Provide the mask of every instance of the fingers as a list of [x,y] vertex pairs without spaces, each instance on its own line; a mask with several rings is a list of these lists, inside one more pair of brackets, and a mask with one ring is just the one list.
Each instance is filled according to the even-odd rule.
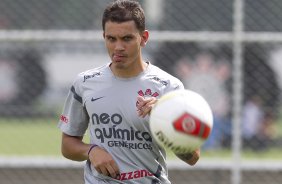
[[106,168],[107,167],[101,166],[99,167],[95,167],[95,168],[97,171],[98,172],[101,174],[105,175],[106,176],[110,175],[109,174],[109,173]]
[[141,110],[141,109],[145,104],[145,98],[141,96],[138,96],[137,99],[137,110]]
[[96,167],[94,168],[98,171],[97,172],[106,176],[109,176],[113,178],[116,178],[119,173],[117,168],[116,170],[116,167],[110,164],[105,164],[107,165],[102,165],[98,167]]
[[150,114],[151,111],[153,107],[157,101],[157,100],[155,97],[151,97],[145,98],[141,96],[138,96],[137,99],[137,110],[138,116],[142,117],[143,119],[146,115]]
[[109,176],[113,178],[116,178],[119,173],[119,169],[116,163],[113,159],[111,155],[105,150],[99,147],[95,147],[90,153],[89,155],[89,159],[92,165],[93,165],[97,172],[106,176]]
[[109,176],[113,177],[111,178],[116,178],[119,173],[119,169],[117,167],[115,163],[113,164],[109,164],[106,166]]

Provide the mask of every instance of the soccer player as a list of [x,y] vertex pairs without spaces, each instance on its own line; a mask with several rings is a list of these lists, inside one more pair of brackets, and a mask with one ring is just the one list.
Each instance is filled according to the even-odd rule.
[[[157,145],[153,139],[149,129],[149,113],[159,97],[172,90],[183,89],[183,84],[176,78],[163,71],[149,62],[143,60],[141,51],[148,41],[149,33],[145,28],[145,19],[143,10],[138,2],[129,0],[117,0],[112,3],[105,9],[102,22],[103,30],[103,35],[111,62],[100,67],[89,70],[79,74],[73,83],[66,100],[63,112],[58,125],[62,132],[62,153],[66,158],[77,161],[82,161],[86,160],[84,179],[86,184],[113,183],[160,183],[165,184],[169,183],[166,164],[165,150]],[[191,165],[195,164],[199,158],[200,153],[199,149],[184,155],[178,155],[180,159]],[[90,144],[84,143],[82,139],[88,127],[90,134]]]

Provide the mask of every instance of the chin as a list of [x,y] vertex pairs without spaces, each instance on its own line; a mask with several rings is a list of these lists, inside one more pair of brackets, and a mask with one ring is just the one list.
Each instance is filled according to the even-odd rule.
[[124,62],[120,61],[116,62],[118,61],[113,61],[112,63],[113,67],[118,68],[116,69],[121,69],[126,68],[126,66]]

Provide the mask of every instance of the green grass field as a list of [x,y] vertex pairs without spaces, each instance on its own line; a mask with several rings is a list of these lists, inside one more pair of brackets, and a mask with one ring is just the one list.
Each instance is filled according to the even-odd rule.
[[57,123],[55,119],[41,120],[31,119],[19,120],[5,119],[7,120],[2,119],[0,122],[0,136],[1,140],[0,147],[0,155],[59,155],[60,151],[60,143],[61,133],[56,127]]
[[[57,119],[0,119],[0,156],[61,156],[60,149],[61,133],[57,126]],[[272,148],[262,152],[244,151],[242,154],[244,158],[251,159],[282,159],[282,147],[278,148]],[[228,158],[232,157],[231,151],[227,149],[222,150],[202,151],[202,156],[209,158]],[[279,130],[278,136],[282,136],[282,123],[278,123],[277,130]],[[172,153],[168,153],[168,157],[172,158],[176,157]],[[86,141],[88,140],[86,137]]]

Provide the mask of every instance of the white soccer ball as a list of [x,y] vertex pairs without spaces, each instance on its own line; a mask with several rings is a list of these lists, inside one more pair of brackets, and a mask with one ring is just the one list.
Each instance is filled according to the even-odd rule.
[[202,96],[197,93],[190,90],[176,90],[168,93],[162,96],[158,101],[152,110],[150,116],[150,122],[149,122],[152,135],[159,145],[167,149],[172,151],[177,154],[181,154],[188,153],[196,149],[201,147],[205,141],[209,136],[212,130],[213,124],[213,117],[211,109],[208,103]]

